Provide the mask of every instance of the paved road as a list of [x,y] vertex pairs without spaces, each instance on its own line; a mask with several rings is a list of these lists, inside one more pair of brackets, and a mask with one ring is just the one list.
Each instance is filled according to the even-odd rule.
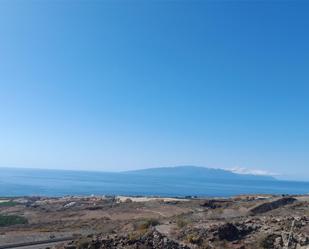
[[5,245],[1,246],[0,244],[0,249],[16,249],[14,248],[23,249],[45,249],[49,247],[50,248],[56,245],[66,242],[72,241],[75,238],[71,237],[69,238],[53,239],[44,241],[30,242],[17,244]]
[[55,242],[42,244],[36,245],[32,245],[17,247],[10,247],[10,249],[18,249],[16,248],[21,249],[41,249],[52,248],[52,247],[65,242],[63,242],[63,241],[61,242]]

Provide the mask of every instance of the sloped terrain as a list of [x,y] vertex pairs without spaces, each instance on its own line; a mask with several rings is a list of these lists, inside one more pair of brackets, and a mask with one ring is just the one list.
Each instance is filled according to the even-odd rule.
[[269,195],[259,196],[253,195],[222,199],[190,199],[168,198],[126,197],[74,197],[52,198],[35,197],[29,198],[9,198],[10,205],[1,205],[0,210],[1,217],[8,216],[21,217],[23,222],[19,224],[8,224],[0,228],[0,247],[23,243],[34,243],[38,244],[42,241],[50,241],[50,247],[62,249],[107,249],[152,248],[159,249],[163,248],[172,249],[218,248],[249,249],[304,249],[309,247],[309,196],[273,196]]

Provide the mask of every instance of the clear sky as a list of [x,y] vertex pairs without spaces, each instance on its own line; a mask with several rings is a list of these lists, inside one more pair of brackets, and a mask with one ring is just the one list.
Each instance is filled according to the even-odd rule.
[[171,165],[196,165],[223,168],[243,167],[277,173],[287,178],[309,179],[309,1],[244,1],[71,1],[67,0],[49,1],[20,1],[2,0],[0,4],[0,166],[104,170],[113,171]]

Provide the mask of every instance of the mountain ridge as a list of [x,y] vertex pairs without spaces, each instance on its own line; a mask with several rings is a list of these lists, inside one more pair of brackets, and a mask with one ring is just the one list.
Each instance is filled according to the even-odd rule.
[[224,169],[209,168],[200,166],[186,165],[181,166],[157,167],[152,168],[133,170],[120,172],[126,174],[138,175],[142,175],[146,177],[167,177],[190,178],[195,178],[202,179],[200,178],[211,179],[226,179],[228,180],[233,179],[238,180],[236,179],[243,180],[271,180],[276,181],[274,180],[278,180],[272,176],[265,175],[243,174],[238,174],[228,170]]

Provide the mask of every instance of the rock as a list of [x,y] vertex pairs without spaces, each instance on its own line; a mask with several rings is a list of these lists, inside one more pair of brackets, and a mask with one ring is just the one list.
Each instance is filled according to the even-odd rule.
[[[266,237],[266,238],[262,240],[261,244],[262,248],[269,249],[277,249],[282,248],[283,244],[283,242],[281,236],[277,234],[271,234],[267,236]],[[275,248],[275,244],[276,242],[276,246]],[[279,246],[281,247],[276,247]],[[278,243],[280,244],[277,244]]]
[[215,200],[211,199],[213,200],[207,200],[205,201],[201,204],[199,205],[202,207],[211,208],[209,209],[214,209],[226,207],[229,205],[229,202],[225,200]]
[[283,246],[283,242],[281,237],[276,237],[273,244],[274,246],[274,248],[281,248]]
[[240,232],[236,226],[230,223],[226,223],[218,228],[218,236],[220,240],[224,240],[231,241],[238,240],[240,236]]
[[110,236],[103,238],[98,237],[84,248],[97,249],[129,249],[133,248],[154,249],[190,249],[189,247],[181,245],[178,243],[167,238],[157,231],[153,230],[145,233],[145,234],[135,238],[131,238],[130,236]]
[[74,245],[66,245],[65,244],[64,249],[76,249],[76,246]]
[[270,211],[281,207],[286,205],[294,203],[297,199],[290,197],[285,197],[280,199],[279,199],[275,201],[269,202],[264,203],[253,208],[250,211],[253,215],[265,213]]
[[306,246],[309,245],[309,238],[306,236],[302,234],[299,234],[297,239],[299,244],[302,246]]

